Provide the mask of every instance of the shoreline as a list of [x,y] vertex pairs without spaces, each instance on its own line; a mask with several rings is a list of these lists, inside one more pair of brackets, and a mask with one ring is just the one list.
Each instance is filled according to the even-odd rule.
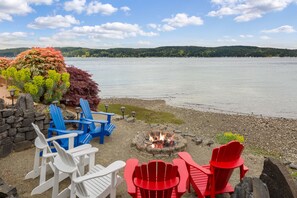
[[218,133],[230,131],[244,136],[245,140],[244,144],[254,152],[264,155],[272,155],[279,158],[291,161],[297,161],[297,119],[278,117],[261,116],[253,114],[231,114],[219,112],[203,111],[181,107],[172,106],[164,100],[152,100],[133,98],[107,98],[101,99],[101,103],[117,103],[143,107],[146,108],[157,111],[163,111],[173,113],[176,117],[185,121],[185,123],[177,127],[184,131],[187,130],[192,133],[205,138],[211,138],[215,139],[215,137]]
[[[108,97],[104,98],[101,98],[101,101],[106,100],[123,99],[144,100],[153,101],[157,100],[163,101],[168,105],[174,107],[180,108],[197,111],[204,112],[217,113],[231,115],[253,116],[254,116],[258,118],[265,118],[270,119],[268,118],[275,119],[282,119],[297,120],[297,114],[296,117],[276,116],[271,115],[259,114],[251,112],[252,113],[243,112],[239,112],[228,110],[226,110],[215,108],[206,107],[210,105],[200,104],[187,104],[187,103],[179,105],[177,104],[175,104],[163,98],[157,98],[159,97],[153,98],[148,98],[142,97],[144,98],[126,97]],[[197,106],[201,106],[202,107],[197,107]],[[196,106],[197,108],[194,107]]]

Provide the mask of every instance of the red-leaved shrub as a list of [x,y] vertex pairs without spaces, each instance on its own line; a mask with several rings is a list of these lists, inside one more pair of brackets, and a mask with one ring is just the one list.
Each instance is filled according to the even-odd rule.
[[12,60],[4,57],[0,57],[0,70],[3,69],[5,69],[9,67]]
[[59,73],[63,73],[66,72],[66,66],[64,60],[64,58],[61,52],[55,49],[50,47],[45,47],[47,48],[33,48],[25,51],[17,55],[17,56],[11,63],[11,65],[15,67],[19,70],[23,68],[29,68],[33,77],[39,75],[43,76],[47,75],[48,70],[54,70]]
[[67,92],[63,95],[63,99],[62,103],[68,103],[65,105],[74,106],[79,106],[79,99],[82,98],[88,100],[91,109],[95,111],[97,110],[97,107],[100,101],[99,95],[98,94],[100,91],[97,83],[95,82],[91,79],[91,75],[87,72],[73,66],[68,66],[70,67],[66,67],[67,71],[70,75],[70,87]]

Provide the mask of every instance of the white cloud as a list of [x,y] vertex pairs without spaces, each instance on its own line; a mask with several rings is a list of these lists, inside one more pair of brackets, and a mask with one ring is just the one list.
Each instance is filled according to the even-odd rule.
[[261,31],[264,33],[292,33],[297,31],[291,26],[289,25],[284,25],[279,27],[278,27],[274,29],[266,30]]
[[[117,11],[119,9],[114,7],[110,4],[104,4],[98,1],[91,1],[91,2],[87,4],[86,0],[72,0],[70,1],[66,1],[64,4],[64,9],[67,11],[73,11],[79,14],[80,14],[85,11],[88,15],[99,13],[103,15],[110,15]],[[128,7],[124,7],[123,9],[129,9]]]
[[34,4],[39,5],[43,4],[50,5],[53,3],[53,0],[28,0],[28,3],[30,3]]
[[262,36],[259,38],[263,40],[267,40],[272,39],[270,37],[266,36]]
[[110,15],[117,11],[118,9],[113,7],[111,4],[103,4],[97,1],[93,1],[89,3],[87,9],[87,14],[90,15],[96,13],[100,13],[104,15]]
[[33,12],[33,8],[29,6],[31,5],[29,4],[37,4],[35,5],[45,4],[49,5],[52,4],[52,0],[1,0],[0,7],[0,22],[5,20],[8,21],[12,21],[14,15],[25,15],[29,13]]
[[247,34],[245,35],[241,35],[238,37],[245,38],[253,38],[255,36]]
[[233,19],[237,22],[244,22],[253,20],[257,18],[260,18],[267,13],[274,11],[280,11],[284,9],[289,5],[297,1],[295,0],[214,0],[210,1],[216,6],[219,8],[218,9],[213,11],[208,12],[208,16],[215,17],[222,17],[226,15],[233,15],[237,16]]
[[80,14],[81,13],[85,10],[85,6],[86,0],[71,0],[73,1],[68,1],[64,3],[64,9],[67,11],[74,11]]
[[28,25],[29,28],[38,29],[48,28],[52,29],[69,27],[72,25],[78,24],[80,23],[78,19],[77,21],[73,16],[69,15],[64,16],[60,15],[57,15],[55,16],[39,17],[34,20],[34,22]]
[[92,38],[103,38],[118,39],[122,39],[131,37],[142,36],[156,36],[157,34],[153,32],[145,32],[136,24],[131,24],[118,22],[114,22],[112,23],[108,23],[100,25],[93,26],[89,26],[73,27],[72,32],[81,36],[88,36]]
[[26,38],[28,35],[28,33],[24,32],[4,32],[0,33],[0,40],[6,40],[8,41],[13,40]]
[[129,12],[131,9],[129,7],[125,6],[124,6],[119,9],[125,12]]
[[168,25],[172,27],[182,27],[190,25],[201,25],[203,24],[203,20],[200,17],[192,16],[189,17],[187,14],[183,13],[179,13],[174,16],[175,17],[163,19],[162,22],[166,22],[167,24]]
[[0,4],[0,22],[4,20],[12,21],[12,15],[25,15],[33,11],[33,10],[25,0],[18,0],[20,1],[12,0],[2,0]]

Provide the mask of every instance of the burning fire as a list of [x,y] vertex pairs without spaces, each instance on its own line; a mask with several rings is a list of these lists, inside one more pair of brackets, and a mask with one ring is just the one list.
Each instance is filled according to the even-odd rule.
[[149,140],[152,144],[151,147],[154,148],[160,148],[173,146],[175,144],[174,139],[174,134],[172,134],[168,132],[162,132],[158,131],[156,132],[150,132],[149,135]]

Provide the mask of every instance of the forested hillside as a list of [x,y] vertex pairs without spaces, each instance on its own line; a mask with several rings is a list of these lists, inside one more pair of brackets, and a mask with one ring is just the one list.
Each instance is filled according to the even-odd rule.
[[[184,46],[183,46],[167,46],[169,47],[146,48],[122,48],[100,49],[94,49],[74,47],[69,47],[55,48],[61,51],[65,57],[297,57],[297,50],[282,49],[272,48],[265,48],[249,46],[233,46],[211,47]],[[0,50],[0,57],[15,57],[19,53],[27,49],[28,48],[16,48],[10,49]]]

